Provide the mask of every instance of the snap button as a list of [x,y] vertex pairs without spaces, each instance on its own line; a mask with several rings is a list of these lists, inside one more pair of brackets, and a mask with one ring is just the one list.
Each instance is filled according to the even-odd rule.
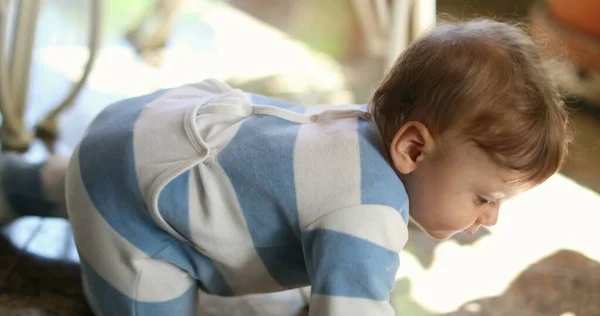
[[316,122],[318,119],[318,115],[314,114],[316,115],[312,115],[310,118],[310,119],[312,122]]

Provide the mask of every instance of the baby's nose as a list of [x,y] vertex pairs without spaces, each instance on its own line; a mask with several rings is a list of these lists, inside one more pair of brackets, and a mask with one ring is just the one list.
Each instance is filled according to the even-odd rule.
[[498,220],[498,210],[497,208],[493,210],[489,212],[488,212],[481,217],[479,223],[484,226],[489,227],[496,225],[496,224]]

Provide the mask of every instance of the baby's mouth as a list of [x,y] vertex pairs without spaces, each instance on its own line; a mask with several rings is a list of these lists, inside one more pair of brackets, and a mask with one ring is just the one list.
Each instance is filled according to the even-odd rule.
[[465,230],[464,231],[472,235],[473,235],[479,230],[480,226],[481,225],[473,225]]

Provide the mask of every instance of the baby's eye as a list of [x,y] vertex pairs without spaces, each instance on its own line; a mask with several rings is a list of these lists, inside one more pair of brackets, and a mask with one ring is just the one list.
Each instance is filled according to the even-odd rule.
[[484,205],[494,203],[490,200],[479,196],[477,198],[477,204],[482,205]]

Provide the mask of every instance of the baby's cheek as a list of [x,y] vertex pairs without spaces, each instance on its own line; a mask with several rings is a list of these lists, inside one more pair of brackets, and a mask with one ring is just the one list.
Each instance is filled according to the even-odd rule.
[[473,202],[468,198],[461,198],[460,200],[456,200],[447,204],[448,208],[444,211],[442,216],[448,223],[450,227],[451,225],[453,230],[461,231],[468,228],[473,225],[479,216],[479,212]]

